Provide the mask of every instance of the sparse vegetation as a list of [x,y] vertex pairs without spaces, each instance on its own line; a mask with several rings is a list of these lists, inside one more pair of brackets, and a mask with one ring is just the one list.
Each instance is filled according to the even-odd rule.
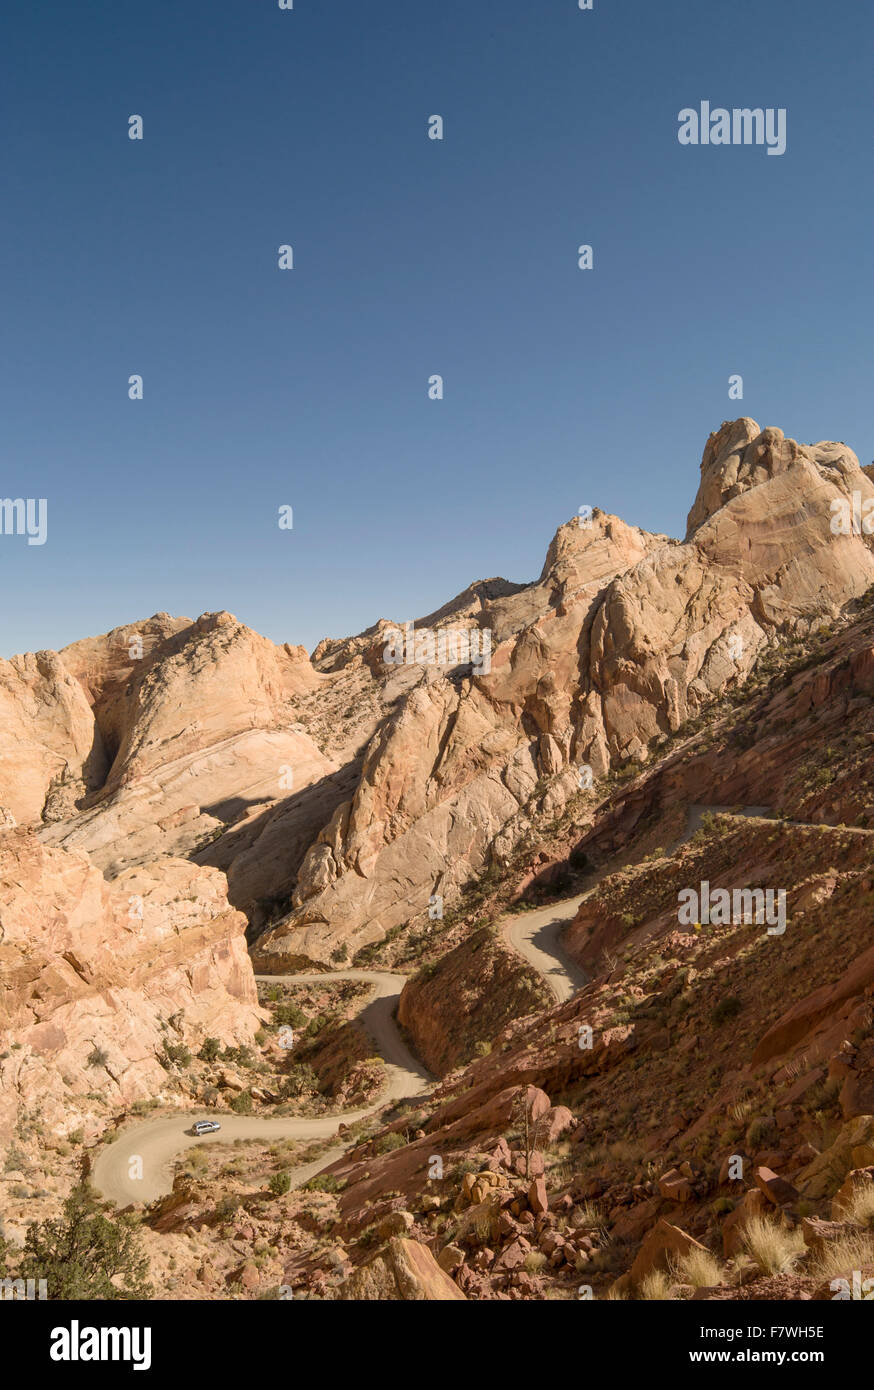
[[780,1225],[776,1221],[759,1216],[751,1216],[745,1223],[742,1235],[743,1247],[761,1271],[766,1274],[778,1274],[791,1270],[800,1253],[805,1249],[803,1235],[800,1229],[790,1230]]

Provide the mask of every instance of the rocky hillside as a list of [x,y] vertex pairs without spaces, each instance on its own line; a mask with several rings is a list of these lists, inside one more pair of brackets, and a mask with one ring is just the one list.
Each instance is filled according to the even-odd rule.
[[[535,582],[478,581],[411,628],[402,616],[307,652],[268,642],[226,613],[142,621],[64,649],[0,661],[0,1141],[9,1191],[50,1152],[116,1140],[115,1192],[124,1189],[124,1126],[153,1106],[157,1205],[144,1209],[151,1257],[180,1297],[264,1296],[265,1281],[317,1298],[425,1298],[621,1298],[829,1297],[829,1280],[874,1265],[874,732],[874,542],[854,521],[874,495],[874,483],[845,444],[800,445],[745,418],[725,424],[708,440],[684,541],[647,533],[600,512],[561,525]],[[198,1103],[224,1114],[227,1133],[247,1142],[245,1162],[218,1145],[178,1158],[174,1191],[157,1166],[180,1151],[173,1115]],[[702,903],[757,890],[780,906],[764,921],[711,917]],[[565,1003],[542,966],[543,951],[557,953],[561,918]],[[254,972],[276,975],[343,971],[263,984],[259,1004]],[[310,1176],[308,1191],[287,1191],[286,1168]],[[527,938],[512,925],[536,905]],[[268,1119],[275,1143],[246,1125]]]
[[83,853],[44,846],[31,831],[21,827],[0,834],[0,1144],[4,1149],[17,1129],[62,1140],[76,1130],[87,1139],[101,1133],[114,1114],[162,1096],[178,1105],[182,1099],[160,1060],[170,1052],[189,1053],[211,1035],[230,1045],[251,1041],[263,1018],[245,945],[245,917],[228,905],[223,875],[178,858],[163,858],[146,868],[130,867],[109,884]]
[[[360,1297],[357,1269],[396,1261],[390,1238],[417,1241],[468,1298],[833,1298],[836,1280],[874,1275],[874,832],[854,827],[809,825],[732,813],[712,816],[674,853],[658,852],[605,876],[579,912],[567,942],[591,968],[591,982],[562,1007],[529,1011],[500,1027],[467,1070],[453,1073],[412,1120],[406,1115],[355,1147],[329,1170],[338,1193],[331,1236],[344,1265],[331,1264],[312,1249],[290,1260],[285,1278],[324,1297]],[[771,936],[765,924],[678,924],[678,894],[703,880],[725,886],[786,886],[786,933]],[[464,986],[456,1000],[447,962],[443,1016],[470,1002]]]
[[320,643],[311,661],[300,647],[275,647],[223,612],[191,621],[161,615],[68,648],[0,662],[0,718],[6,733],[0,765],[0,805],[49,844],[83,850],[110,876],[164,854],[193,856],[227,874],[230,901],[246,913],[257,942],[254,960],[267,970],[329,961],[340,945],[352,954],[419,915],[436,892],[447,900],[488,865],[502,866],[526,832],[547,788],[549,808],[559,812],[578,785],[580,764],[598,778],[627,762],[646,763],[657,746],[747,677],[763,651],[779,639],[804,637],[863,593],[874,578],[871,538],[833,529],[835,505],[874,497],[874,485],[846,445],[826,443],[805,447],[743,418],[724,425],[707,442],[685,542],[649,534],[598,511],[559,528],[537,582],[481,581],[415,624],[419,634],[488,634],[490,660],[471,665],[421,643],[409,660],[391,660],[391,624],[384,620],[357,638]]

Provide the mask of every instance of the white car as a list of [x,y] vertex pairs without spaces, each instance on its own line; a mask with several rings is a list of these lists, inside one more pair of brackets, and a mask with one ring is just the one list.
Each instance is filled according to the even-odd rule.
[[195,1135],[199,1136],[217,1131],[221,1128],[220,1123],[214,1120],[203,1120],[195,1123],[193,1127]]

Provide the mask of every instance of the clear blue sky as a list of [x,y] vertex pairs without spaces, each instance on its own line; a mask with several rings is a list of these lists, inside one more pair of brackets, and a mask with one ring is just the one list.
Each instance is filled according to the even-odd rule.
[[[60,645],[163,610],[191,616],[224,607],[274,640],[306,643],[429,612],[477,577],[535,578],[554,530],[586,502],[650,529],[682,535],[706,436],[725,419],[746,413],[799,439],[841,438],[872,460],[872,10],[858,0],[600,0],[586,13],[572,0],[297,0],[289,13],[272,0],[43,0],[7,7],[0,23],[2,137],[0,495],[48,498],[48,544],[0,536],[0,654]],[[786,107],[789,147],[781,158],[754,147],[680,147],[677,112],[704,99],[715,105]],[[295,270],[277,270],[279,244],[294,245]],[[445,400],[427,400],[430,374],[445,376]],[[594,270],[577,269],[576,247],[594,245]],[[427,139],[428,116],[444,116],[444,142]],[[744,375],[744,402],[728,400],[730,374]],[[127,380],[142,374],[146,399],[130,402]],[[145,120],[142,143],[126,138],[132,113]],[[294,507],[294,531],[277,528],[280,505]]]

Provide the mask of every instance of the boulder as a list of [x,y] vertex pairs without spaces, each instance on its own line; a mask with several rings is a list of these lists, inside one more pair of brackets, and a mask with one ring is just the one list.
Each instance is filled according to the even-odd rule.
[[415,1240],[397,1237],[391,1239],[387,1247],[358,1269],[333,1292],[333,1299],[340,1301],[463,1301],[466,1297],[445,1271],[441,1268],[429,1249]]
[[621,1212],[613,1222],[610,1229],[612,1237],[618,1240],[635,1242],[641,1239],[652,1226],[657,1217],[662,1198],[652,1197]]
[[693,1250],[706,1251],[706,1247],[680,1228],[661,1218],[645,1238],[629,1272],[631,1282],[637,1287],[645,1276],[654,1270],[668,1271],[672,1260],[682,1256]]
[[493,1272],[497,1274],[508,1273],[523,1267],[526,1259],[532,1248],[531,1243],[524,1237],[520,1236],[505,1247],[494,1263]]
[[820,1251],[823,1247],[847,1236],[860,1233],[861,1228],[852,1223],[837,1220],[827,1221],[816,1218],[804,1218],[801,1223],[801,1228],[806,1246],[815,1251]]
[[780,1207],[795,1201],[799,1195],[796,1188],[786,1180],[782,1178],[769,1167],[760,1166],[755,1169],[754,1179],[759,1189],[773,1205]]
[[528,1188],[528,1202],[532,1213],[536,1215],[544,1215],[548,1210],[548,1200],[544,1177],[537,1177]]
[[691,1183],[688,1177],[677,1168],[673,1168],[661,1176],[658,1180],[659,1193],[664,1199],[679,1203],[683,1203],[691,1201],[694,1195]]
[[415,1223],[415,1218],[409,1211],[400,1210],[389,1213],[376,1227],[376,1234],[379,1239],[386,1240],[396,1236],[404,1236],[411,1230]]
[[462,1265],[466,1259],[465,1251],[459,1246],[455,1244],[449,1244],[442,1249],[437,1258],[437,1262],[441,1270],[450,1275],[454,1274]]
[[538,1135],[540,1142],[547,1145],[555,1143],[565,1134],[575,1128],[576,1120],[571,1110],[565,1106],[556,1106],[551,1108],[541,1120]]
[[816,1200],[835,1193],[851,1170],[874,1165],[874,1115],[862,1115],[845,1122],[831,1146],[815,1157],[796,1177],[796,1185],[806,1198]]
[[462,1186],[462,1194],[471,1204],[477,1206],[484,1202],[491,1191],[495,1189],[507,1187],[509,1181],[506,1174],[490,1170],[485,1170],[476,1174],[468,1173],[464,1175]]
[[874,1191],[874,1165],[870,1165],[864,1168],[853,1169],[846,1177],[841,1187],[832,1199],[831,1212],[833,1220],[838,1221],[842,1220],[845,1212],[849,1209],[854,1195],[859,1188],[871,1187]]
[[770,1201],[759,1188],[747,1190],[738,1204],[726,1218],[722,1226],[723,1248],[726,1258],[733,1255],[743,1247],[743,1228],[751,1216],[762,1217],[772,1209]]

